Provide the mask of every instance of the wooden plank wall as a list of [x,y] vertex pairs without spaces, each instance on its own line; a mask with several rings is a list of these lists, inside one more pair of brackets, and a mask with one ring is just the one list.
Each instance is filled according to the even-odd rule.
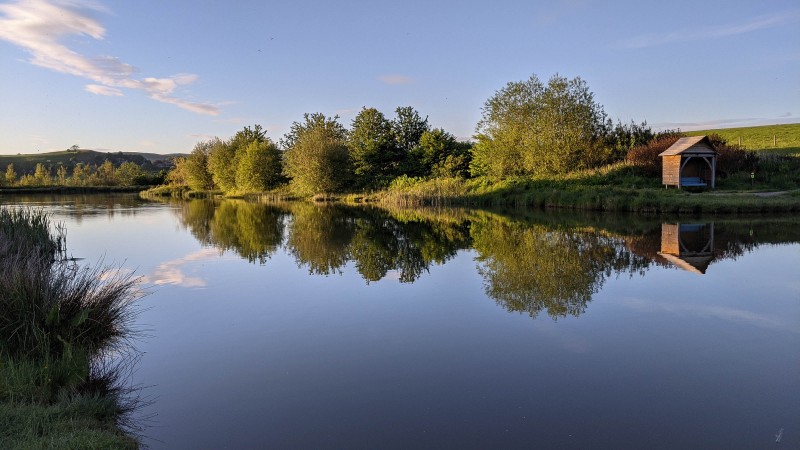
[[681,155],[676,155],[672,156],[663,156],[662,182],[664,185],[673,186],[678,186],[680,177]]
[[661,244],[661,252],[674,255],[680,255],[679,240],[679,224],[674,224],[662,223]]

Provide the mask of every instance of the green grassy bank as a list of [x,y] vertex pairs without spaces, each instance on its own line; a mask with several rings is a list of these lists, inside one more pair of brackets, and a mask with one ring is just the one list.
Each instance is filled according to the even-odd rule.
[[730,144],[741,145],[748,150],[773,153],[788,156],[800,157],[800,123],[795,124],[787,124],[734,128],[714,129],[685,132],[687,136],[696,136],[716,134],[722,137]]
[[131,305],[140,295],[133,278],[100,268],[80,268],[66,257],[64,229],[60,227],[52,228],[47,216],[40,212],[2,208],[0,212],[0,349],[0,449],[99,449],[138,448],[138,440],[123,429],[132,430],[127,416],[137,405],[136,397],[120,381],[133,357],[128,346],[134,312]]
[[632,168],[620,164],[602,169],[571,174],[567,176],[544,179],[522,178],[500,180],[455,178],[425,180],[410,178],[399,178],[386,190],[364,196],[350,196],[345,198],[357,201],[362,199],[403,206],[471,206],[492,207],[503,206],[574,209],[600,211],[682,214],[737,214],[775,212],[800,212],[800,192],[794,183],[788,184],[793,188],[784,192],[778,191],[765,181],[754,182],[752,186],[737,179],[721,180],[721,188],[713,191],[692,192],[684,190],[664,189],[658,180],[636,175]]

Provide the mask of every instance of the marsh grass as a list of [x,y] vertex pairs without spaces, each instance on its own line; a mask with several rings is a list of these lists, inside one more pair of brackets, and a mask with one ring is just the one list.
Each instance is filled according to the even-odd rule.
[[134,302],[142,295],[135,278],[121,270],[101,267],[81,267],[66,257],[64,226],[51,227],[48,216],[40,211],[0,209],[0,358],[0,448],[107,448],[133,448],[137,441],[120,429],[134,430],[129,414],[139,402],[135,389],[125,387],[121,380],[136,358],[129,341],[136,334],[131,327],[136,313]]

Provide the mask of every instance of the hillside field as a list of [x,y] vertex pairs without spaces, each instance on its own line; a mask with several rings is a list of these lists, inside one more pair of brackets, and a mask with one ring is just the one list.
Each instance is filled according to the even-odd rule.
[[156,172],[160,170],[167,170],[173,166],[171,159],[181,154],[161,155],[149,153],[115,152],[102,152],[80,149],[82,150],[66,150],[62,151],[32,154],[0,155],[0,170],[4,171],[9,164],[13,164],[17,174],[32,173],[39,162],[51,167],[51,171],[63,164],[71,171],[72,167],[79,163],[90,165],[101,165],[107,158],[116,166],[124,162],[133,162],[139,165],[145,170],[151,172]]
[[756,151],[767,151],[780,154],[800,157],[800,123],[786,124],[762,126],[735,128],[714,129],[685,132],[685,134],[691,136],[706,135],[715,133],[726,139],[729,144],[742,144],[746,149]]

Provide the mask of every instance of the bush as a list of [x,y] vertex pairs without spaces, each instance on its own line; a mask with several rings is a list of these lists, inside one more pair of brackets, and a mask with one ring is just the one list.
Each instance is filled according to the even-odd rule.
[[682,135],[678,132],[669,132],[657,136],[645,145],[640,145],[633,148],[629,151],[626,157],[626,162],[640,170],[643,174],[655,176],[660,176],[662,171],[662,158],[657,156],[674,144]]

